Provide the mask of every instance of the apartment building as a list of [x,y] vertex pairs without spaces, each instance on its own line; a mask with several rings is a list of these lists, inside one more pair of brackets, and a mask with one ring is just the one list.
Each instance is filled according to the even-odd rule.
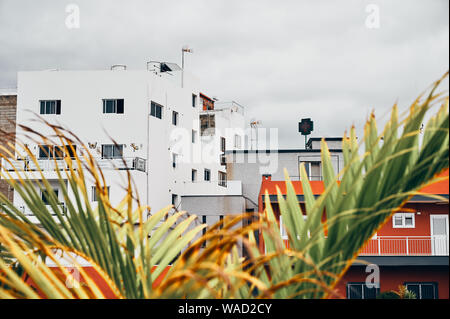
[[[350,267],[337,287],[341,295],[351,299],[373,299],[381,292],[397,290],[399,285],[404,285],[416,294],[418,299],[449,299],[449,224],[448,220],[449,208],[448,204],[449,192],[449,186],[448,181],[442,181],[423,188],[420,193],[438,195],[444,200],[439,200],[422,195],[413,196],[404,207],[404,211],[397,212],[392,216],[363,248],[356,262]],[[259,195],[259,212],[263,211],[265,207],[264,199],[266,190],[275,214],[280,222],[280,230],[287,244],[288,238],[280,217],[276,187],[286,196],[286,188],[284,180],[275,180],[271,175],[263,175]],[[367,276],[372,273],[372,269],[366,270],[367,263],[375,265],[379,268],[379,276],[378,287],[367,287],[366,282]],[[292,181],[300,205],[305,212],[304,197],[300,181]],[[318,197],[326,188],[321,180],[310,181],[313,194]],[[448,170],[441,174],[448,176]]]
[[[150,206],[154,212],[172,203],[179,208],[181,196],[189,192],[189,186],[200,178],[212,181],[206,187],[208,191],[220,194],[227,194],[226,183],[217,181],[226,181],[226,168],[221,163],[221,136],[214,136],[204,143],[201,135],[200,116],[204,111],[206,95],[201,92],[193,78],[185,72],[183,88],[181,86],[172,63],[149,63],[147,70],[127,70],[126,67],[95,71],[42,71],[18,73],[17,111],[17,122],[48,136],[52,133],[49,127],[36,121],[33,113],[38,114],[47,121],[67,128],[76,134],[84,144],[88,145],[104,173],[112,205],[118,204],[125,194],[122,188],[128,171],[134,181],[141,202]],[[64,161],[60,159],[63,146],[38,145],[30,140],[23,140],[38,159],[38,163],[64,207],[63,197],[57,181],[54,159],[64,166]],[[13,173],[14,167],[25,171],[27,178],[39,180],[40,176],[30,160],[22,154],[17,154],[12,164],[3,161],[2,171],[11,174],[11,178],[18,178]],[[233,113],[228,122],[217,119],[218,129],[225,131],[224,125],[232,127],[243,124],[243,111],[238,115],[224,104],[221,110],[207,110],[221,113]],[[20,196],[14,196],[14,204],[25,212],[31,214]],[[91,201],[96,202],[95,186],[91,183]],[[75,145],[74,150],[66,148],[66,152],[80,152],[80,145]],[[42,194],[45,201],[45,191],[39,190]],[[63,154],[70,157],[74,154]]]

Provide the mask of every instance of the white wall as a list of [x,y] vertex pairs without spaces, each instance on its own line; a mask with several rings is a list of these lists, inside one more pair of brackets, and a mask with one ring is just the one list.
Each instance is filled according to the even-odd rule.
[[[156,75],[150,71],[108,70],[106,71],[54,71],[18,72],[18,95],[17,122],[30,127],[47,136],[51,134],[51,130],[45,125],[32,121],[35,117],[33,113],[39,114],[41,100],[61,100],[61,115],[42,115],[47,121],[64,126],[71,130],[85,143],[97,143],[97,149],[92,151],[100,156],[101,144],[111,144],[111,137],[119,144],[125,144],[123,157],[138,157],[146,159],[148,146],[148,180],[145,172],[133,171],[134,178],[137,184],[142,200],[151,206],[153,212],[171,204],[172,194],[182,195],[185,190],[185,182],[191,182],[191,169],[198,166],[200,179],[205,167],[211,169],[213,179],[217,180],[217,171],[224,168],[219,165],[219,157],[212,163],[194,162],[191,139],[192,128],[200,133],[198,117],[200,106],[192,107],[192,94],[199,95],[199,91],[191,81],[186,81],[183,89],[177,83]],[[124,114],[103,114],[103,99],[108,98],[124,98]],[[164,106],[162,120],[149,115],[151,100]],[[109,171],[107,175],[107,184],[116,185],[120,179],[117,175],[118,171]],[[111,187],[111,197],[114,205],[122,198],[119,187]],[[178,164],[176,168],[172,168],[172,151],[178,154]],[[178,126],[172,125],[172,111],[178,112]],[[187,148],[172,139],[177,136],[187,141]],[[31,150],[37,154],[39,149],[35,143],[28,141]],[[55,178],[55,172],[45,172],[49,178]],[[136,151],[130,146],[132,142],[140,148]],[[201,147],[200,137],[194,146]]]

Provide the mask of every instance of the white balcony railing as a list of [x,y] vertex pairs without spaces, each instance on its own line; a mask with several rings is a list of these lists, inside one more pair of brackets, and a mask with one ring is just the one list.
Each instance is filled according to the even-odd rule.
[[360,255],[371,256],[449,256],[449,244],[447,236],[379,236],[370,240],[360,253]]
[[[6,171],[14,171],[16,170],[20,172],[27,171],[37,171],[39,167],[43,171],[48,171],[63,170],[69,168],[64,159],[59,160],[47,159],[38,159],[37,164],[31,160],[11,160],[11,163],[4,159],[2,161],[2,169]],[[96,158],[99,167],[103,170],[113,169],[126,170],[136,170],[145,172],[146,168],[146,160],[141,158],[135,157],[131,158],[127,157],[125,158],[118,158],[110,159]],[[77,169],[77,162],[73,159],[72,163],[73,169]],[[82,159],[81,164],[86,166],[86,161]]]

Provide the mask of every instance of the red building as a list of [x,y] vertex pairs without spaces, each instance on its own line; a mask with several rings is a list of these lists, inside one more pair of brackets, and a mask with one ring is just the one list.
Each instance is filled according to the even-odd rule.
[[[405,206],[405,211],[396,213],[392,217],[367,244],[362,250],[358,258],[379,267],[379,288],[368,288],[365,284],[366,278],[372,271],[366,272],[366,265],[355,261],[337,287],[340,293],[350,299],[364,299],[373,298],[381,292],[397,290],[399,285],[405,285],[421,299],[449,299],[449,224],[448,220],[449,210],[448,202],[449,192],[448,179],[421,189],[421,193],[436,194],[448,200],[442,201],[423,196],[414,196]],[[267,189],[272,207],[276,216],[280,221],[276,187],[279,187],[284,196],[286,192],[286,186],[284,181],[272,181],[270,175],[264,175],[259,195],[259,212],[264,210],[264,195]],[[300,181],[292,181],[294,188],[303,211],[305,211],[302,187]],[[320,195],[324,190],[323,181],[310,181],[314,195]],[[448,170],[441,175],[448,176]],[[284,229],[280,229],[283,235],[285,233]]]

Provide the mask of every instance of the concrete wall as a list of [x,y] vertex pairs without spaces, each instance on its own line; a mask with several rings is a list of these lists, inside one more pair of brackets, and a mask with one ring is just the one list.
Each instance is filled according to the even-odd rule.
[[[243,195],[248,198],[247,203],[247,208],[253,208],[257,209],[258,198],[263,174],[272,174],[272,180],[285,180],[284,169],[286,169],[292,181],[293,180],[300,180],[299,175],[299,167],[300,161],[321,161],[320,154],[317,150],[310,151],[306,150],[282,150],[270,153],[262,152],[257,153],[253,151],[245,152],[227,153],[227,172],[229,180],[241,180]],[[330,152],[332,164],[337,175],[342,169],[344,164],[342,152],[338,151]]]
[[[8,141],[14,144],[14,141],[16,128],[15,123],[16,119],[17,95],[0,95],[0,146],[5,147],[11,150],[7,145]],[[13,201],[13,191],[9,185],[6,181],[0,179],[0,192],[7,196],[10,201]],[[6,155],[1,148],[0,152]]]

